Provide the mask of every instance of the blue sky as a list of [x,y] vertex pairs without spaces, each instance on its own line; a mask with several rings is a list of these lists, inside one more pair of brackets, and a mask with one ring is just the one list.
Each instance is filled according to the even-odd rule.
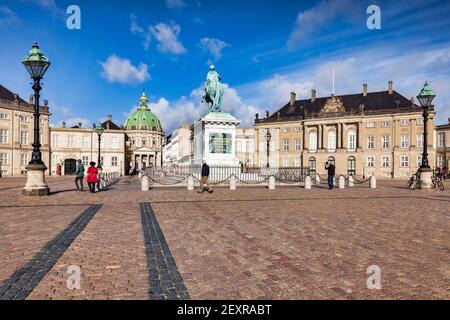
[[[370,91],[386,90],[388,80],[394,80],[395,89],[409,98],[417,94],[426,79],[437,92],[438,122],[446,122],[450,114],[450,1],[379,1],[327,0],[319,1],[257,0],[225,1],[188,0],[117,1],[0,0],[0,83],[27,98],[31,92],[26,72],[19,62],[34,41],[38,41],[43,51],[53,62],[45,78],[43,96],[50,101],[53,124],[57,125],[64,121],[89,125],[111,114],[117,123],[122,123],[137,104],[144,87],[150,99],[153,111],[160,117],[168,134],[179,125],[192,122],[206,110],[200,102],[201,88],[210,63],[214,63],[226,84],[224,108],[243,120],[243,125],[251,127],[255,112],[274,111],[289,100],[289,93],[295,90],[300,98],[309,98],[311,88],[317,89],[320,97],[332,92],[332,68],[336,70],[336,94],[360,93],[363,83],[368,83]],[[66,26],[66,9],[73,3],[81,8],[81,30],[68,30]],[[381,30],[368,30],[366,7],[376,3],[381,9]]]

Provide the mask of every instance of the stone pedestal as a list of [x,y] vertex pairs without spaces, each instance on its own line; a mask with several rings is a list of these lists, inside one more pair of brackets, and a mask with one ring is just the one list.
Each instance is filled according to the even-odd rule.
[[432,179],[433,174],[433,170],[430,168],[421,168],[419,169],[420,179],[419,177],[420,185],[420,189],[427,190],[432,190],[433,186]]
[[27,171],[27,181],[22,193],[27,196],[49,196],[50,191],[45,181],[45,172],[48,168],[43,164],[31,164],[26,167]]

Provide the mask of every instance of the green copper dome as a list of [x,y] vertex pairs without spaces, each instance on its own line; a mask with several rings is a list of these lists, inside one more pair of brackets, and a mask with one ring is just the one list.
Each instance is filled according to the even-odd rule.
[[130,115],[127,120],[125,124],[125,130],[145,130],[162,131],[162,127],[160,122],[158,118],[152,113],[148,105],[148,99],[146,96],[145,91],[140,98],[140,105],[137,110]]

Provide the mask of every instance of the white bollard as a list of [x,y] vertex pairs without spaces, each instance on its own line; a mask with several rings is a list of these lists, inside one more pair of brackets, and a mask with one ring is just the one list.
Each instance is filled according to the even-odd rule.
[[305,189],[307,190],[311,190],[312,188],[312,178],[310,176],[306,176],[305,181]]
[[320,176],[318,173],[316,176],[316,184],[320,184]]
[[194,177],[192,175],[187,178],[187,187],[188,191],[193,191],[195,190],[195,186]]
[[336,189],[338,187],[338,183],[336,178],[334,176],[333,179],[333,185]]
[[350,175],[348,179],[348,183],[349,187],[352,187],[350,188],[354,187],[354,179],[352,175]]
[[345,189],[345,177],[341,175],[339,178],[339,189]]
[[141,180],[141,189],[144,193],[145,192],[150,190],[149,180],[149,177],[146,175],[144,175]]
[[234,190],[233,191],[237,189],[237,180],[235,176],[233,174],[230,178],[230,190]]
[[370,188],[372,189],[376,189],[377,187],[377,183],[376,178],[375,176],[371,176],[370,179]]
[[269,190],[275,190],[276,186],[276,180],[274,176],[270,176],[272,177],[269,177],[268,184]]

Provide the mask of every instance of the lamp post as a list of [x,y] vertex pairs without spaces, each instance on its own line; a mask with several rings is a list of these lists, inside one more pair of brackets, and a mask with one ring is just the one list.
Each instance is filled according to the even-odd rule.
[[101,159],[101,142],[102,134],[104,133],[104,129],[101,123],[99,123],[96,127],[94,123],[94,129],[96,132],[98,136],[98,163],[97,167],[100,168],[102,168]]
[[270,132],[270,129],[267,129],[266,137],[267,145],[267,168],[270,168],[270,142],[272,138],[272,136]]
[[34,137],[32,157],[27,167],[27,181],[22,194],[29,196],[42,196],[49,195],[49,189],[45,181],[45,172],[47,168],[42,160],[40,137],[40,108],[39,103],[41,87],[40,82],[46,72],[51,64],[41,51],[37,43],[34,43],[28,54],[22,61],[23,64],[33,80],[34,100]]
[[421,189],[432,189],[432,176],[433,172],[429,164],[428,155],[428,122],[429,110],[436,95],[426,82],[423,88],[417,97],[422,107],[423,111],[424,129],[422,163],[419,172],[420,176],[419,180]]

